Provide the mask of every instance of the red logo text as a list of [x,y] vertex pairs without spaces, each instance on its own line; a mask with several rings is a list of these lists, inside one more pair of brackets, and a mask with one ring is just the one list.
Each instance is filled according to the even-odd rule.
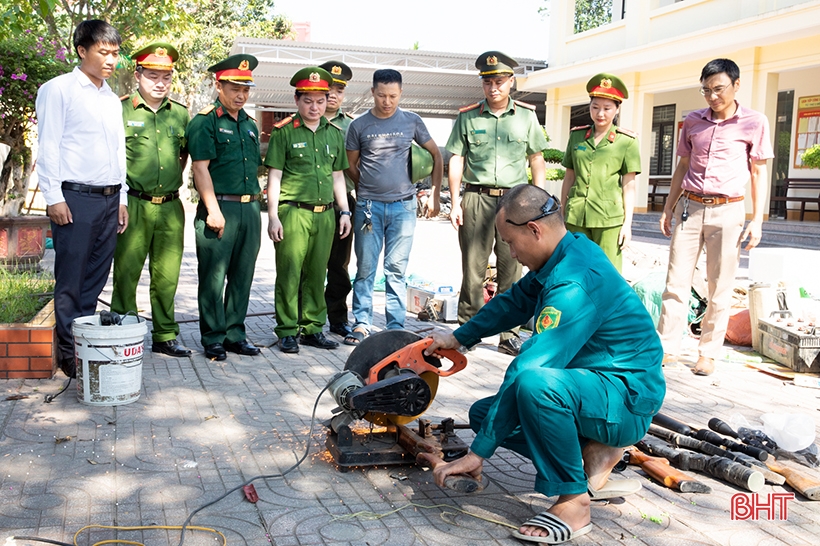
[[756,520],[760,519],[773,520],[777,519],[783,521],[788,520],[788,502],[796,497],[793,492],[787,493],[769,493],[764,497],[757,494],[749,494],[739,493],[732,496],[730,512],[732,520]]

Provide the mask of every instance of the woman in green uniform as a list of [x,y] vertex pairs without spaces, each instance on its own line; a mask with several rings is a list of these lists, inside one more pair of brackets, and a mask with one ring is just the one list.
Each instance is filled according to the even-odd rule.
[[589,80],[586,88],[591,98],[589,111],[594,124],[572,128],[568,146],[562,163],[566,170],[562,188],[562,201],[565,205],[566,225],[569,231],[583,234],[600,246],[618,270],[622,271],[622,250],[627,247],[631,239],[631,226],[636,190],[635,176],[640,172],[641,166],[638,140],[636,134],[613,125],[613,120],[619,112],[621,102],[628,97],[628,90],[622,81],[614,75],[602,73]]

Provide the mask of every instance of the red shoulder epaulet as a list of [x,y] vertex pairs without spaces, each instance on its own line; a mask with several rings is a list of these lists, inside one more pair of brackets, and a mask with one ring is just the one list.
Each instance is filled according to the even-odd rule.
[[536,110],[536,106],[532,104],[517,100],[513,100],[515,104],[526,108],[534,111]]
[[481,101],[461,108],[459,110],[460,113],[468,112],[477,108],[481,105]]
[[126,95],[120,96],[119,99],[120,100],[124,102],[126,100],[131,96],[127,94]]
[[632,138],[638,138],[638,134],[637,133],[630,130],[621,128],[622,127],[617,127],[616,130],[619,134],[620,133],[624,134]]
[[294,115],[291,115],[274,124],[273,127],[277,129],[280,129],[288,124],[294,119]]
[[576,126],[571,128],[570,131],[583,130],[589,129],[592,126],[590,125],[584,125],[580,126]]

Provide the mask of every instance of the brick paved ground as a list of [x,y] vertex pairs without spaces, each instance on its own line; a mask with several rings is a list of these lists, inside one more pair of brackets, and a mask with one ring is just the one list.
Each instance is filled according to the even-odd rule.
[[[56,392],[65,380],[61,374],[51,380],[3,380],[2,395],[25,394],[29,398],[0,402],[0,541],[11,535],[33,535],[70,543],[75,532],[87,525],[179,525],[195,509],[254,476],[276,474],[294,464],[309,443],[311,453],[303,465],[285,477],[255,481],[260,501],[251,505],[238,491],[196,515],[191,523],[220,530],[231,545],[305,545],[312,544],[405,545],[518,544],[503,524],[516,525],[549,506],[549,500],[533,493],[534,467],[517,455],[501,449],[485,466],[488,488],[472,496],[440,489],[430,482],[430,473],[415,467],[369,468],[340,474],[329,461],[324,450],[325,431],[317,425],[311,438],[307,437],[315,398],[333,374],[342,368],[351,348],[327,351],[304,347],[299,355],[285,355],[272,346],[272,295],[275,276],[271,243],[263,241],[249,313],[260,314],[247,320],[250,340],[264,347],[260,356],[249,358],[231,354],[225,362],[209,362],[202,357],[196,322],[183,322],[181,341],[196,352],[192,358],[176,359],[145,352],[142,394],[137,403],[116,407],[95,407],[79,404],[73,388],[48,405],[42,395]],[[790,502],[787,521],[730,521],[730,497],[740,490],[701,476],[715,490],[712,495],[681,494],[665,489],[631,467],[622,474],[642,481],[644,490],[625,499],[593,504],[593,531],[575,543],[636,545],[709,544],[732,545],[816,544],[820,531],[820,505],[800,498]],[[667,370],[668,392],[664,412],[701,427],[713,416],[728,418],[737,411],[754,423],[761,413],[798,411],[818,417],[820,390],[800,388],[737,363],[721,362],[717,373],[707,378],[693,376],[685,365]],[[427,417],[466,420],[471,401],[494,393],[510,357],[496,353],[493,338],[470,353],[468,369],[442,382]],[[455,235],[445,222],[420,222],[410,271],[458,284],[459,257]],[[180,320],[196,319],[196,260],[189,228],[181,285],[177,300]],[[155,546],[179,544],[179,531],[161,530],[122,532],[83,531],[76,543],[85,546],[114,536]],[[649,270],[664,268],[665,246],[640,241],[634,245],[625,275],[633,280]],[[206,532],[188,532],[184,544],[191,546],[221,543]],[[327,394],[319,401],[318,418],[325,419],[334,405]],[[421,330],[430,324],[408,319],[408,329]],[[377,318],[383,324],[383,298],[377,298]],[[145,288],[141,286],[140,301],[148,308]],[[761,494],[785,489],[766,485]],[[818,480],[820,472],[800,468]],[[468,443],[472,434],[461,431]],[[23,539],[16,544],[38,544]]]

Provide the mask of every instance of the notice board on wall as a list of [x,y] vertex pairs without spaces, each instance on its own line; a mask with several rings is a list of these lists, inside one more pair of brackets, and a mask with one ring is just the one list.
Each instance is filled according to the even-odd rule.
[[794,154],[794,168],[807,168],[802,165],[801,156],[806,149],[810,148],[816,144],[820,144],[820,95],[802,97],[798,99],[797,121],[796,124]]

